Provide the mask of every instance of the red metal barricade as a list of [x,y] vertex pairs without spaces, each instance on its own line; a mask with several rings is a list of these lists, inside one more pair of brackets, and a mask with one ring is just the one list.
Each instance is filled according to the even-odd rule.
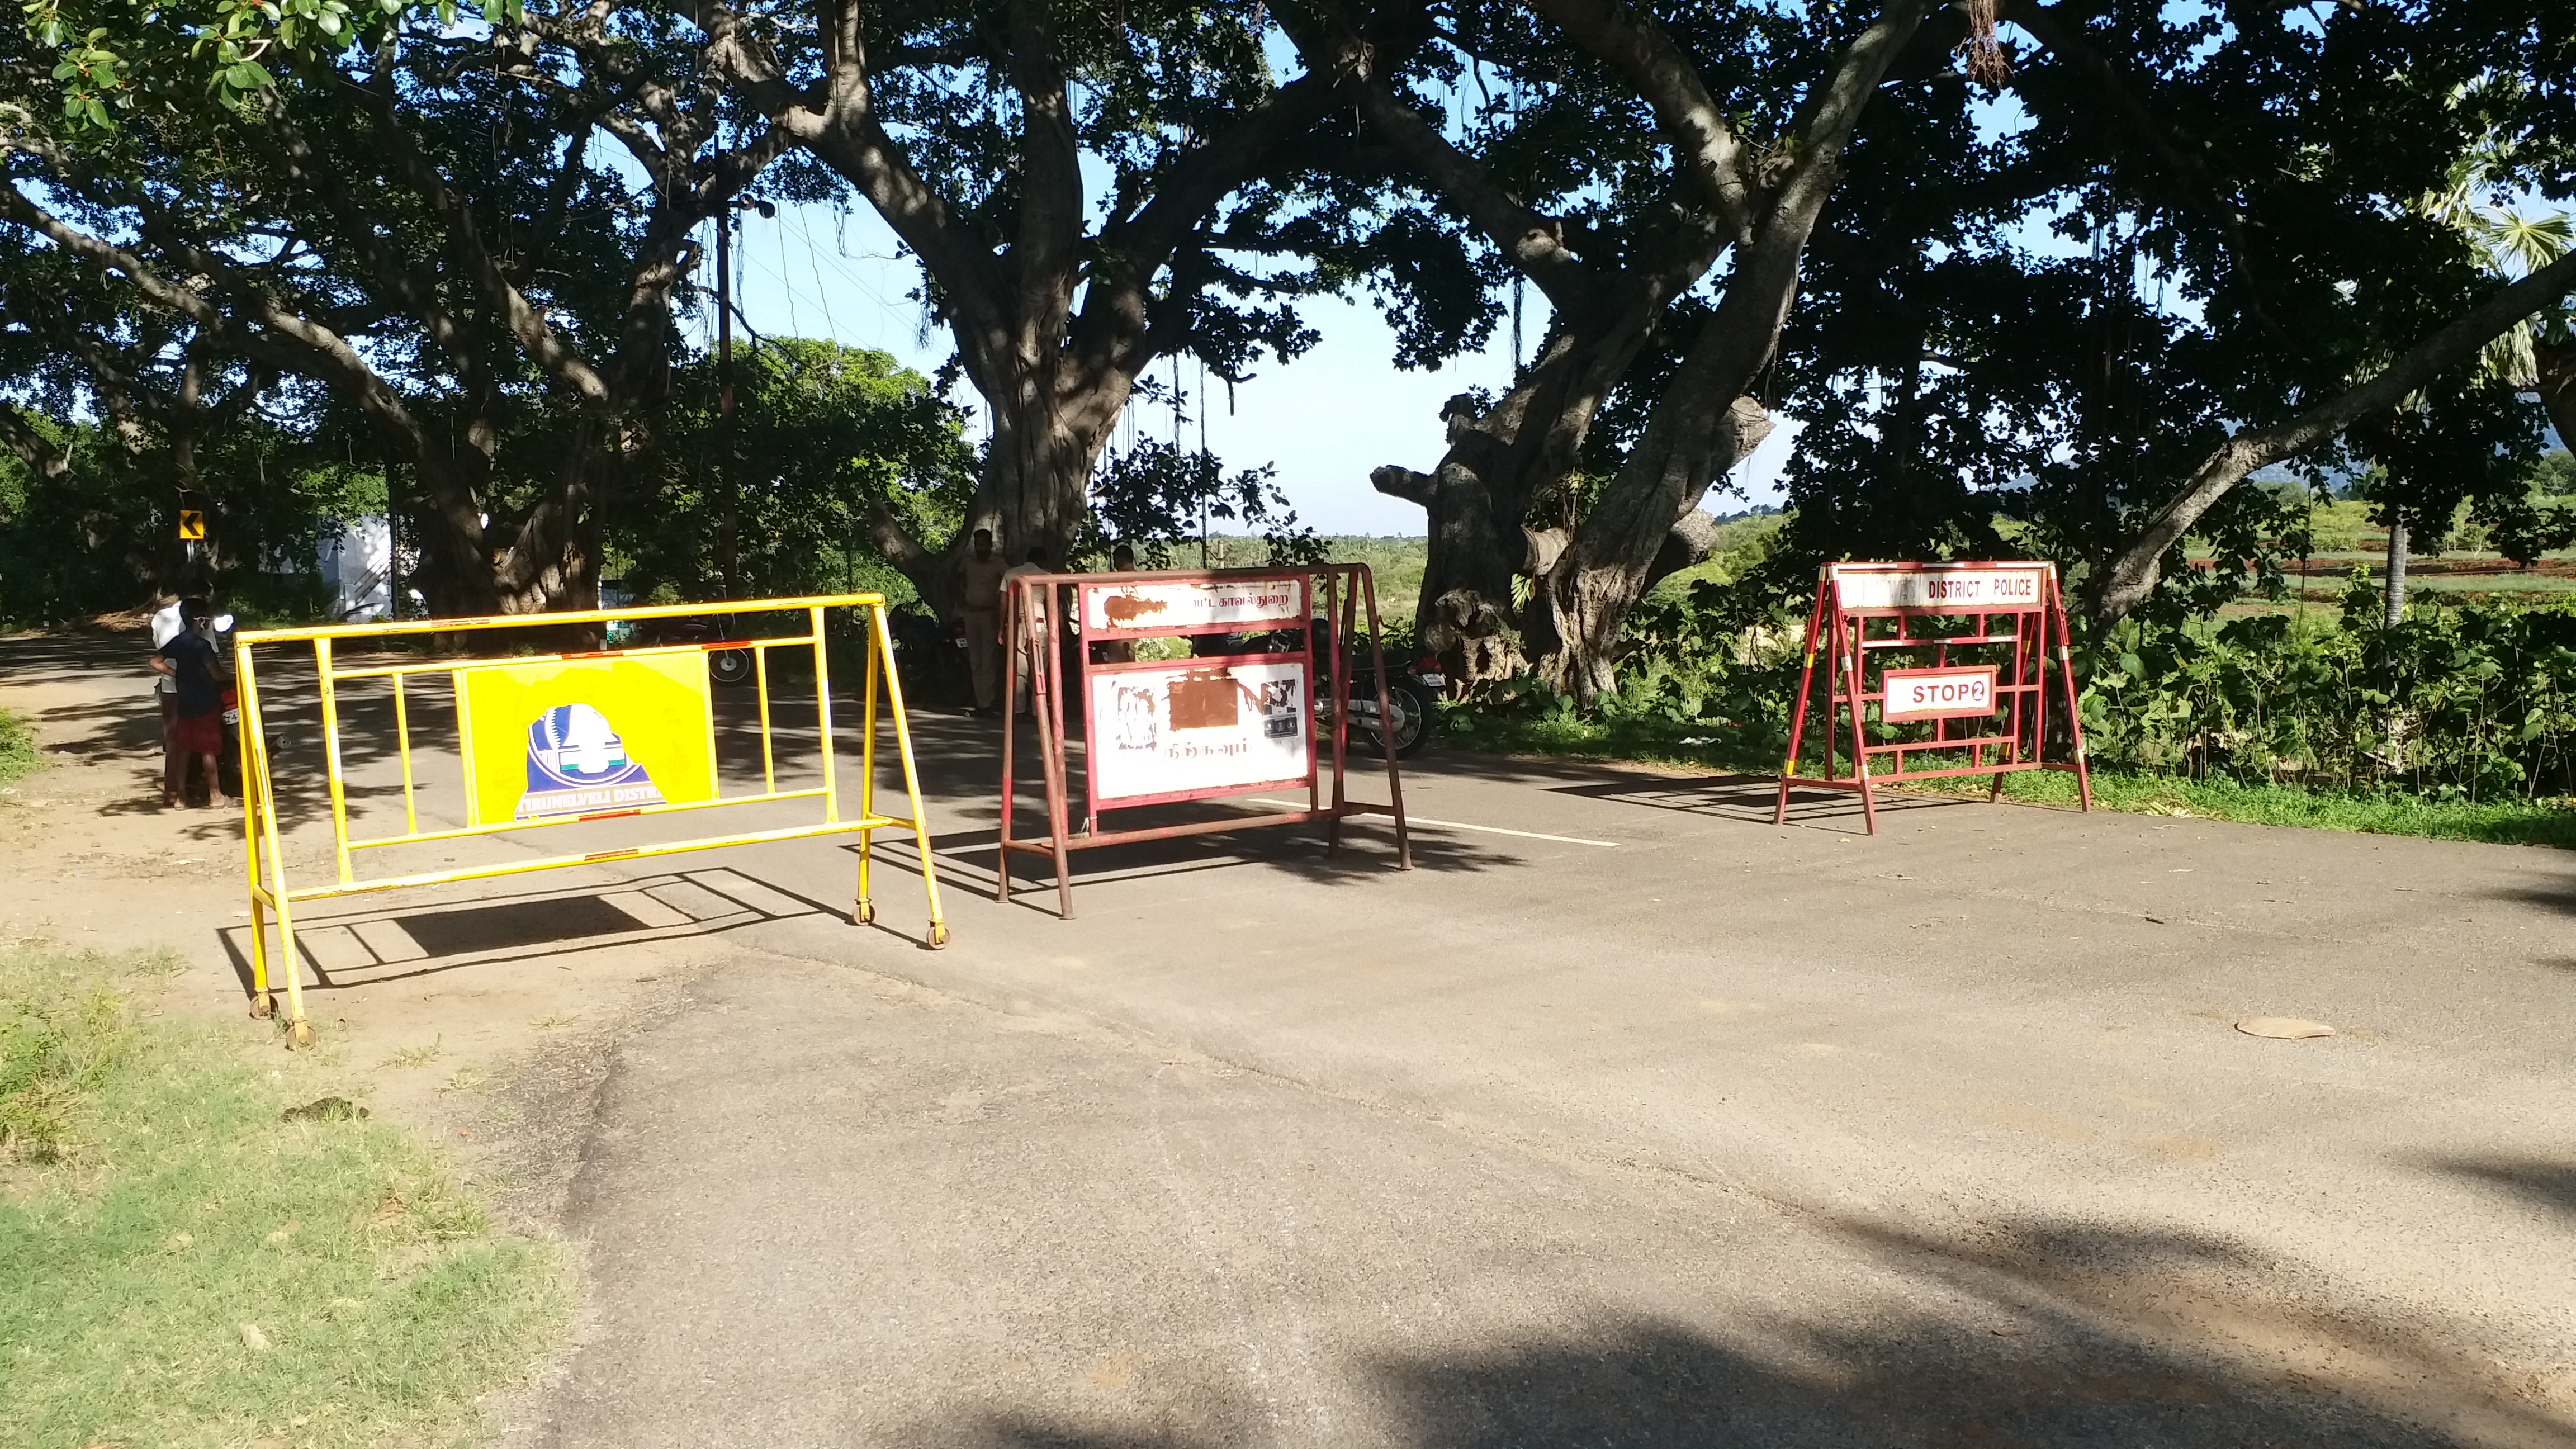
[[[2070,656],[2070,638],[2055,565],[2046,563],[1837,563],[1823,568],[1806,640],[1805,660],[1774,819],[1784,824],[1793,783],[1859,793],[1870,834],[1876,833],[1874,786],[1879,783],[1977,775],[1994,776],[1989,799],[1999,795],[2004,773],[2043,768],[2074,771],[2084,809],[2090,809],[2089,778]],[[1828,655],[1824,773],[1800,779],[1798,767],[1819,652]],[[2052,703],[2061,707],[2070,760],[2046,761]],[[1841,775],[1838,753],[1847,723],[1851,775]],[[1908,757],[1929,754],[1951,762],[1910,768]],[[1966,632],[1947,632],[1947,621],[1966,621]],[[1874,740],[1868,705],[1879,705]],[[1880,757],[1892,757],[1893,769],[1874,768]]]
[[[1372,574],[1364,564],[1274,569],[1023,575],[1009,580],[1005,601],[1006,683],[997,898],[1008,901],[1013,853],[1052,856],[1062,917],[1072,917],[1068,853],[1089,848],[1269,825],[1330,821],[1330,848],[1338,850],[1343,817],[1388,814],[1395,822],[1399,868],[1411,868],[1396,753],[1385,749],[1389,803],[1356,802],[1347,796],[1350,661],[1346,647],[1364,607],[1382,737],[1392,720]],[[1307,792],[1307,807],[1121,830],[1102,830],[1103,812],[1291,788]],[[1016,722],[1022,685],[1028,686],[1045,775],[1046,834],[1035,838],[1015,837]],[[1074,718],[1084,726],[1083,830],[1072,830],[1065,701],[1070,679],[1081,692]],[[1215,642],[1209,653],[1140,661],[1132,653],[1140,641],[1185,638]],[[1317,728],[1328,723],[1332,780],[1329,804],[1320,782]],[[1328,621],[1320,659],[1313,620]],[[1333,698],[1318,697],[1319,663]],[[1253,646],[1234,642],[1246,632],[1267,637]]]

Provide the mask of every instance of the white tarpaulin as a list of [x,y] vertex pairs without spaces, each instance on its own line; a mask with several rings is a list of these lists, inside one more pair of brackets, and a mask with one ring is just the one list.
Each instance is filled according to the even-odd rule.
[[1089,756],[1094,803],[1302,782],[1311,772],[1312,703],[1303,659],[1224,666],[1189,659],[1154,667],[1092,671],[1089,677]]
[[1196,630],[1238,630],[1250,626],[1302,626],[1306,620],[1307,581],[1294,576],[1202,582],[1136,582],[1081,585],[1083,614],[1092,631],[1151,630],[1160,633],[1184,633]]
[[391,573],[393,558],[392,538],[388,520],[381,514],[329,523],[319,537],[318,561],[322,578],[331,591],[330,614],[335,621],[350,623],[371,623],[392,617]]

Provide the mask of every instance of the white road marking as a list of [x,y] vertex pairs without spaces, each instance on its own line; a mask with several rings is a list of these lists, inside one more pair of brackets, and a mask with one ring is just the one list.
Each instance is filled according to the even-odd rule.
[[[1407,823],[1603,848],[1615,848],[1621,843],[1435,819],[1407,812]],[[1306,808],[1306,802],[1256,797],[1250,797],[1253,803],[1300,809]],[[1361,816],[1354,819],[1386,818]]]

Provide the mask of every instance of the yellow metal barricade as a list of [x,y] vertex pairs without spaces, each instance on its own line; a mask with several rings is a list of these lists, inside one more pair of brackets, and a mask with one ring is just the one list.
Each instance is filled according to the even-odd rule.
[[[873,833],[888,826],[910,829],[918,847],[930,915],[928,942],[934,949],[948,942],[883,595],[849,595],[243,632],[235,645],[256,1016],[274,1014],[266,920],[275,914],[294,1046],[313,1040],[303,1005],[293,917],[298,902],[845,832],[859,835],[854,923],[875,921],[869,876]],[[254,652],[260,647],[308,642],[313,650],[336,871],[330,884],[291,886],[280,831]],[[467,839],[549,826],[820,798],[820,822],[400,875],[368,876],[357,869],[360,851]],[[422,635],[792,612],[806,615],[807,633],[569,652],[340,664],[334,645]],[[341,685],[378,680],[388,685],[402,785],[403,829],[393,834],[353,838],[340,740]],[[837,796],[826,623],[829,610],[859,610],[867,620],[859,818],[843,820]],[[464,824],[422,829],[409,682],[443,675],[451,694],[464,792]],[[770,694],[770,653],[802,646],[813,651],[821,781],[818,787],[779,790]],[[719,780],[710,657],[748,651],[758,692],[762,790],[726,796]],[[881,688],[902,766],[909,816],[893,817],[876,810],[876,752]]]

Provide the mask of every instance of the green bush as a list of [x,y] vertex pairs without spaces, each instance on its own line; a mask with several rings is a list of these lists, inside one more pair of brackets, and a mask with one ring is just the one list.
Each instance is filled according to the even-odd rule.
[[[2143,776],[2299,788],[2345,796],[2480,804],[2576,795],[2576,602],[2496,603],[2416,610],[2395,630],[2378,626],[2378,585],[2358,575],[2342,621],[2304,632],[2286,614],[2172,627],[2131,623],[2077,655],[2086,741],[2095,766]],[[1589,713],[1530,677],[1484,686],[1448,712],[1445,729],[1472,744],[1596,754],[1609,750],[1766,770],[1779,769],[1800,675],[1804,620],[1783,615],[1746,627],[1718,585],[1702,583],[1679,596],[1651,597],[1632,618],[1617,688]],[[1822,759],[1813,703],[1805,754]],[[1895,737],[1873,724],[1873,739]]]
[[0,708],[0,785],[5,785],[33,773],[41,763],[31,722],[21,715]]
[[2496,800],[2576,793],[2576,607],[2503,603],[2414,611],[2394,630],[2376,625],[2377,587],[2362,580],[2339,628],[2303,634],[2286,615],[2241,619],[2216,629],[2130,627],[2091,655],[2083,698],[2085,729],[2094,759],[2153,773],[2363,791],[2392,788],[2433,799]]

